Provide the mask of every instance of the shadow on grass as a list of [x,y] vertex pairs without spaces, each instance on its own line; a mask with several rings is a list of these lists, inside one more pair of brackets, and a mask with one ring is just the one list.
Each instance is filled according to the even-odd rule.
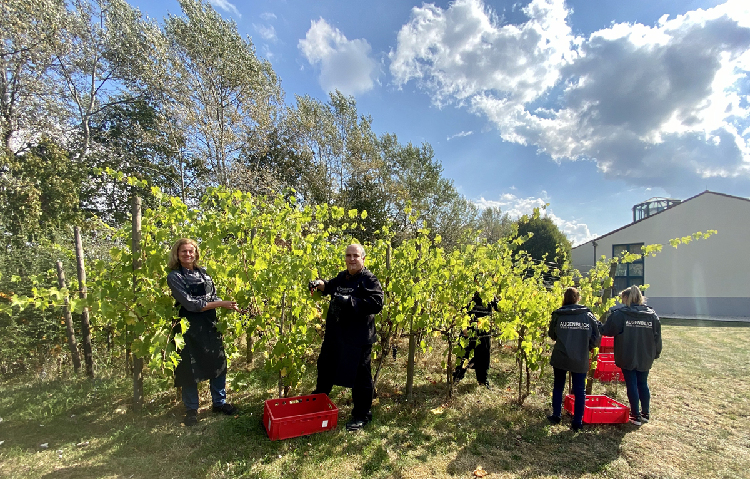
[[585,425],[583,431],[576,433],[569,429],[569,415],[560,425],[552,426],[546,419],[544,410],[531,413],[527,408],[509,405],[503,415],[506,419],[499,424],[496,418],[497,411],[479,411],[474,421],[480,424],[475,434],[475,438],[460,450],[446,470],[451,474],[463,474],[480,465],[489,473],[509,472],[522,477],[557,476],[572,477],[599,473],[605,470],[608,464],[619,458],[620,445],[626,433],[635,428],[629,424]]
[[[5,442],[0,457],[0,476],[8,472],[15,477],[74,478],[115,477],[263,477],[308,478],[343,474],[366,477],[409,477],[411,468],[442,460],[438,473],[464,474],[480,463],[487,471],[514,471],[521,475],[553,474],[574,475],[600,471],[618,455],[620,441],[628,429],[624,426],[598,426],[576,435],[563,426],[547,426],[544,411],[530,406],[519,407],[508,403],[500,396],[516,379],[510,371],[490,370],[494,391],[485,391],[469,376],[456,388],[453,402],[446,403],[446,383],[428,381],[414,387],[414,402],[408,405],[395,382],[383,382],[373,422],[360,432],[350,433],[343,428],[350,412],[350,390],[335,387],[332,396],[341,409],[336,430],[279,441],[269,441],[262,424],[263,402],[273,396],[270,378],[262,371],[238,372],[231,376],[231,400],[241,408],[237,418],[213,414],[207,407],[205,386],[201,390],[202,407],[198,425],[188,428],[181,424],[183,409],[173,389],[149,394],[142,412],[129,411],[130,381],[126,379],[78,380],[17,385],[0,402]],[[39,449],[42,443],[49,444],[46,450]]]

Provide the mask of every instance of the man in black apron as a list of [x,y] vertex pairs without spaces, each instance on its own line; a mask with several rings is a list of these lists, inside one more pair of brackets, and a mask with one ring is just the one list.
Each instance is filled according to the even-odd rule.
[[353,410],[351,419],[346,425],[348,431],[355,431],[361,429],[372,419],[371,409],[373,397],[373,386],[371,368],[372,345],[376,340],[374,321],[374,316],[383,309],[383,293],[379,281],[364,265],[365,251],[361,245],[354,244],[347,246],[345,255],[347,270],[341,272],[333,279],[325,281],[319,279],[309,283],[311,291],[316,289],[327,295],[332,296],[326,318],[326,331],[317,364],[318,369],[317,384],[314,393],[330,394],[333,384],[352,389]]

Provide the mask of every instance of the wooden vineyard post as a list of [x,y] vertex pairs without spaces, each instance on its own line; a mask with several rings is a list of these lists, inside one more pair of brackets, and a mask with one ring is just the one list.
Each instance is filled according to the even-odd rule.
[[[90,378],[94,378],[94,369],[90,327],[89,311],[88,307],[84,307],[81,316],[81,329],[85,362],[86,366],[86,373]],[[85,266],[84,263],[83,249],[80,228],[74,226],[75,245],[77,265],[77,274],[79,286],[79,294],[81,299],[86,299],[87,295]]]
[[[137,272],[141,266],[141,198],[134,195],[132,205],[132,246],[133,268],[133,285],[134,297],[137,297],[139,285],[138,286]],[[143,399],[143,358],[134,353],[132,357],[133,365],[133,401],[134,407],[137,411],[142,407]]]
[[[69,299],[66,294],[65,305],[63,308],[64,318],[66,326],[66,332],[69,346],[71,353],[72,360],[75,372],[78,373],[81,366],[80,356],[78,350],[72,316],[69,305]],[[58,284],[61,289],[67,288],[62,262],[58,259],[56,263],[58,278]]]
[[[406,399],[410,404],[413,400],[413,386],[416,350],[416,338],[417,334],[414,330],[414,317],[418,311],[419,302],[415,300],[415,303],[410,316],[409,325],[409,341],[407,365]],[[416,261],[419,262],[421,258],[421,249],[420,245],[417,245],[417,256]],[[421,281],[417,276],[413,281],[418,282]]]

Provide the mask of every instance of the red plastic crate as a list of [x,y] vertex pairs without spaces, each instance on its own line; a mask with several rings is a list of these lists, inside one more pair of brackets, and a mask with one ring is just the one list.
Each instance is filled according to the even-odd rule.
[[618,381],[622,382],[624,379],[621,369],[614,364],[614,353],[600,353],[597,358],[597,366],[594,374],[594,378],[605,382]]
[[272,399],[265,401],[263,423],[270,440],[285,439],[335,429],[337,425],[338,409],[326,394],[314,394],[289,398]]
[[601,342],[599,350],[600,353],[614,353],[614,337],[608,336],[602,336]]
[[603,382],[624,382],[624,378],[621,372],[615,371],[600,371],[596,370],[594,374],[594,378],[599,380]]
[[[587,395],[586,402],[584,411],[583,422],[589,424],[601,424],[628,423],[630,408],[604,395]],[[574,395],[570,394],[565,396],[564,401],[564,407],[566,411],[572,415],[574,412],[575,399]]]

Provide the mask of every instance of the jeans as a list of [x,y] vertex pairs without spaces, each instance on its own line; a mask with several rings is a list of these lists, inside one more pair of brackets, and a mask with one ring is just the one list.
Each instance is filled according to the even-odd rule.
[[649,371],[642,371],[622,369],[623,376],[626,384],[627,394],[630,404],[631,410],[630,414],[634,417],[638,417],[642,414],[648,415],[650,411],[650,393],[647,381],[648,377]]
[[[575,398],[573,424],[578,425],[582,424],[584,412],[586,395],[585,389],[587,373],[576,373],[570,372],[573,386],[573,391]],[[567,371],[563,369],[554,368],[554,379],[552,401],[552,415],[556,417],[561,417],[563,397],[563,392],[565,388]]]
[[[212,402],[214,406],[222,406],[226,401],[226,373],[208,381],[212,398]],[[199,399],[197,382],[191,385],[182,387],[182,399],[187,410],[197,410],[199,407]]]

